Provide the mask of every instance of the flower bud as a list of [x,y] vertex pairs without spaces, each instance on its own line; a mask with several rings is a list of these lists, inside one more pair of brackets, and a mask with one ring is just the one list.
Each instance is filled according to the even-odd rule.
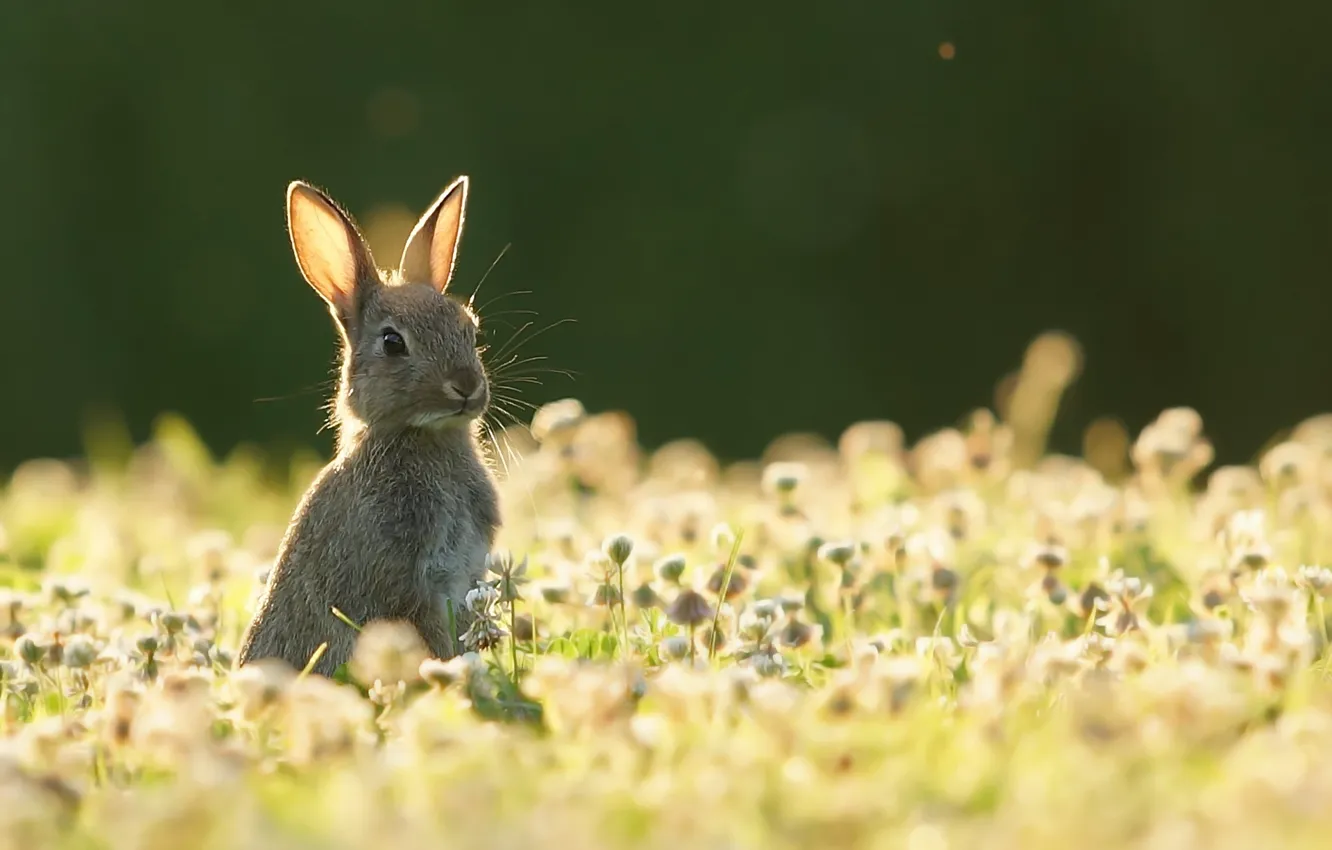
[[36,666],[45,655],[46,649],[36,638],[29,634],[24,634],[17,639],[14,644],[14,654],[30,666]]
[[671,584],[678,584],[686,570],[686,558],[678,553],[661,558],[655,565],[655,571],[663,580]]
[[604,552],[617,566],[622,567],[630,556],[634,548],[634,540],[625,534],[618,534],[606,539],[603,543],[602,548]]
[[855,554],[855,544],[848,541],[823,543],[818,550],[818,555],[820,559],[839,566],[845,566]]

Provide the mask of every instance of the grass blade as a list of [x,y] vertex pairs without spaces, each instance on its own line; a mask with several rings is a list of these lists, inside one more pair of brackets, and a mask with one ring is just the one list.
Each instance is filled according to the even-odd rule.
[[737,561],[743,535],[743,530],[737,530],[724,572],[713,617],[712,626],[709,633],[709,660],[714,659],[716,651],[717,631],[721,607],[725,602],[731,578]]
[[334,616],[359,633],[362,631],[362,627],[358,625],[345,614],[336,607],[331,606],[330,609]]
[[329,645],[326,640],[318,647],[304,667],[297,676],[298,681],[307,677],[312,671],[320,659],[325,653]]

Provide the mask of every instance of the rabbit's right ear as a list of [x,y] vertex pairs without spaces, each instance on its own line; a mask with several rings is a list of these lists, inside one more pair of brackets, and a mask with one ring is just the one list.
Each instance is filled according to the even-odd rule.
[[287,190],[287,207],[288,227],[295,257],[305,279],[330,306],[344,324],[349,323],[355,312],[356,291],[358,284],[374,274],[375,265],[369,249],[354,223],[327,195],[301,181],[292,181]]

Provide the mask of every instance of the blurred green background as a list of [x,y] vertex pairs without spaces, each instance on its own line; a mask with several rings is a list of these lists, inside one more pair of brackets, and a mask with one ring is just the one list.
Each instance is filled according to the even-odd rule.
[[1039,331],[1064,328],[1083,343],[1087,367],[1065,406],[1055,445],[1072,450],[1092,416],[1118,414],[1134,432],[1166,405],[1197,406],[1223,460],[1245,460],[1278,429],[1332,406],[1332,348],[1326,341],[1332,200],[1332,62],[1324,44],[1332,6],[1307,2],[1261,8],[1236,2],[907,0],[888,2],[702,4],[421,2],[215,3],[5,0],[0,17],[0,238],[5,336],[0,468],[34,455],[77,453],[87,410],[120,410],[139,439],[158,410],[180,410],[220,452],[240,441],[329,449],[319,410],[335,352],[330,318],[297,273],[283,228],[283,188],[296,176],[328,188],[382,244],[396,248],[412,217],[458,172],[475,180],[457,285],[465,293],[510,243],[479,299],[527,289],[490,307],[495,340],[510,334],[504,309],[535,309],[539,326],[573,317],[522,349],[579,374],[575,382],[554,375],[526,395],[535,402],[576,394],[592,409],[627,408],[646,443],[697,435],[727,456],[754,456],[777,432],[805,428],[832,436],[856,418],[894,418],[914,438],[992,400],[995,385]]

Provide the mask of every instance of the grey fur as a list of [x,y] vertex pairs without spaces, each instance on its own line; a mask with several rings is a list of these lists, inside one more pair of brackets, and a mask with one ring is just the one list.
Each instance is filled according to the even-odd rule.
[[[476,347],[477,320],[468,307],[447,294],[466,198],[467,178],[459,178],[435,201],[412,233],[398,271],[380,272],[352,219],[324,194],[298,181],[288,189],[288,219],[296,258],[306,279],[327,302],[342,337],[342,372],[332,419],[338,430],[338,452],[303,495],[287,530],[255,616],[246,629],[237,664],[276,657],[300,670],[323,642],[329,647],[311,670],[327,677],[350,658],[358,633],[331,613],[334,606],[360,625],[379,619],[406,621],[415,627],[432,653],[443,659],[455,655],[458,633],[467,625],[463,597],[485,573],[485,561],[501,521],[496,485],[479,443],[480,417],[489,402],[489,386]],[[396,331],[408,346],[405,357],[385,353],[384,329]],[[449,629],[448,603],[452,603],[456,632]]]

